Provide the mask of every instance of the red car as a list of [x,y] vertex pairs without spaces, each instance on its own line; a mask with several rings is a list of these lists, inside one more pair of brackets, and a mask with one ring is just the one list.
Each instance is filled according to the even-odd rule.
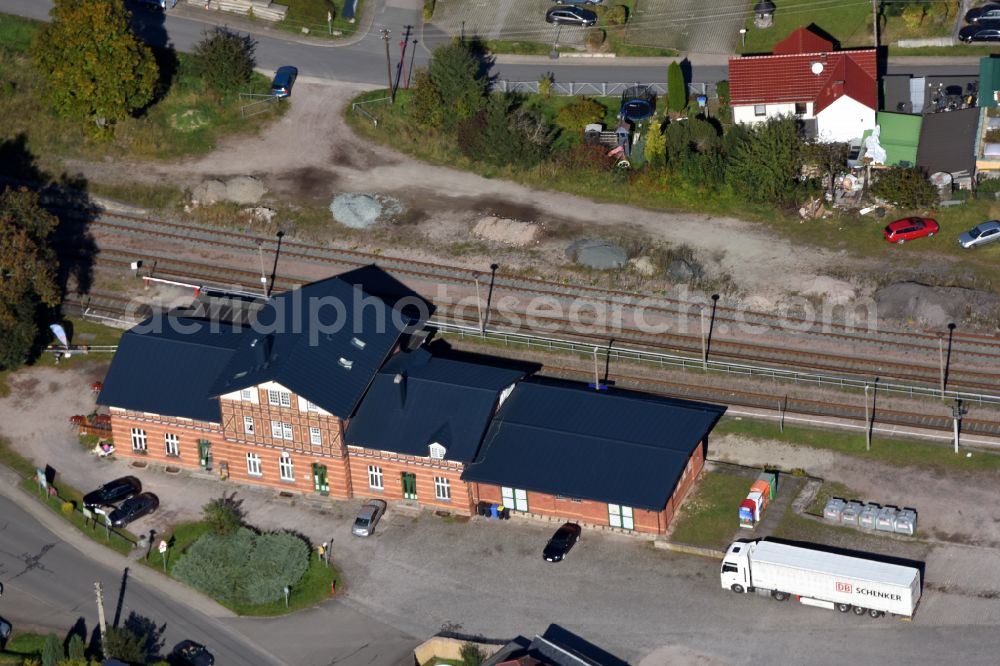
[[939,231],[939,226],[935,219],[915,217],[910,217],[894,221],[885,227],[884,232],[885,239],[891,243],[903,243],[908,240],[926,236],[928,237],[932,236]]

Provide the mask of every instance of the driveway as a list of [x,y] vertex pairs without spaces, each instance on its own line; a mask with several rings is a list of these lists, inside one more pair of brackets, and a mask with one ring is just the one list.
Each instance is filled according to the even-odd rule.
[[[961,546],[934,549],[929,558],[928,587],[915,623],[877,622],[749,597],[737,597],[718,588],[718,562],[654,549],[648,540],[589,531],[563,564],[543,562],[540,549],[558,523],[444,518],[428,512],[414,513],[392,505],[374,537],[351,538],[348,527],[360,501],[279,500],[272,490],[241,488],[209,479],[131,468],[123,461],[96,461],[80,447],[66,419],[74,413],[86,413],[94,407],[88,384],[104,372],[101,363],[67,368],[33,368],[11,377],[11,396],[0,401],[0,429],[39,464],[53,461],[66,480],[83,489],[125,472],[136,473],[162,500],[161,510],[135,528],[164,530],[172,522],[198,518],[201,505],[224,490],[239,490],[250,522],[264,528],[294,528],[317,542],[332,539],[333,558],[344,574],[347,587],[339,600],[289,618],[224,620],[246,635],[284,636],[272,652],[294,664],[329,664],[331,654],[345,654],[344,636],[368,651],[400,649],[406,635],[424,637],[443,629],[500,638],[543,631],[550,623],[560,624],[626,660],[652,665],[700,660],[704,663],[749,663],[780,651],[790,654],[823,654],[822,662],[862,662],[877,652],[884,663],[948,659],[976,665],[1000,646],[995,626],[1000,620],[995,582],[980,572],[997,568],[997,557],[981,548],[973,551]],[[346,614],[355,619],[353,626],[340,619]],[[330,627],[354,627],[333,633]]]

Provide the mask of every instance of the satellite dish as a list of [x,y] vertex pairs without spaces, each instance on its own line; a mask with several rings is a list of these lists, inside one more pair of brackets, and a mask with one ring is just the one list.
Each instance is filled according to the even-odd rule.
[[815,62],[811,64],[811,72],[815,75],[820,75],[824,69],[824,65],[820,62]]

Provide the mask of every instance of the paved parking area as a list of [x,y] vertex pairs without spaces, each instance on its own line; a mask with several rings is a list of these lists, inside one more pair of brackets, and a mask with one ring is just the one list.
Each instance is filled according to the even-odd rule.
[[[739,38],[739,31],[747,16],[748,4],[747,0],[716,0],[712,2],[701,0],[634,0],[632,13],[623,42],[635,45],[675,49],[684,52],[732,54]],[[545,23],[545,11],[554,4],[549,0],[438,0],[432,24],[434,28],[452,36],[477,35],[484,39],[552,43],[558,38],[559,45],[583,45],[586,29],[564,26],[560,29]],[[618,4],[611,0],[604,0],[604,5]]]
[[[242,487],[184,474],[171,476],[157,469],[134,470],[124,461],[98,461],[81,449],[67,420],[69,414],[89,412],[94,402],[86,388],[100,369],[33,369],[13,377],[11,397],[0,400],[0,429],[39,463],[53,460],[66,480],[83,489],[130,471],[161,497],[161,510],[135,525],[135,530],[164,529],[171,523],[199,518],[201,506],[209,499],[234,488],[244,500],[250,522],[264,529],[293,528],[317,542],[332,539],[333,558],[344,574],[347,586],[341,600],[295,616],[291,623],[302,627],[296,650],[309,652],[310,658],[289,662],[322,665],[322,627],[338,621],[338,609],[353,608],[372,618],[372,640],[378,641],[378,622],[413,636],[427,636],[442,629],[499,638],[540,633],[553,622],[577,633],[623,659],[648,665],[687,663],[749,663],[773,657],[774,653],[823,655],[818,663],[867,662],[861,655],[879,654],[880,663],[925,662],[940,658],[967,664],[990,663],[984,657],[1000,649],[1000,616],[995,579],[981,574],[1000,568],[1000,552],[962,546],[936,546],[929,555],[927,589],[915,622],[877,621],[728,593],[719,587],[717,561],[656,550],[647,539],[587,531],[564,563],[551,564],[541,560],[541,548],[559,523],[445,518],[430,512],[414,512],[392,505],[373,538],[350,537],[349,526],[361,500],[343,502],[277,498],[273,490]],[[244,631],[252,622],[279,632],[286,626],[281,620],[235,620]]]

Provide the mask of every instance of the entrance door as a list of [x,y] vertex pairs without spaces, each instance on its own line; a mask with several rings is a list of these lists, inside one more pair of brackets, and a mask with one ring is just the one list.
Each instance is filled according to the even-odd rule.
[[416,478],[414,473],[402,472],[402,486],[404,499],[413,500],[417,500]]
[[501,487],[501,497],[504,506],[522,512],[528,512],[528,505],[526,490],[507,487]]
[[634,530],[633,508],[614,504],[608,504],[609,518],[609,526],[630,530]]
[[212,461],[211,452],[211,443],[203,439],[198,440],[199,456],[199,462],[202,469],[210,470]]
[[328,494],[329,490],[329,487],[327,479],[327,467],[324,465],[313,463],[312,468],[314,484],[314,491],[323,494]]

